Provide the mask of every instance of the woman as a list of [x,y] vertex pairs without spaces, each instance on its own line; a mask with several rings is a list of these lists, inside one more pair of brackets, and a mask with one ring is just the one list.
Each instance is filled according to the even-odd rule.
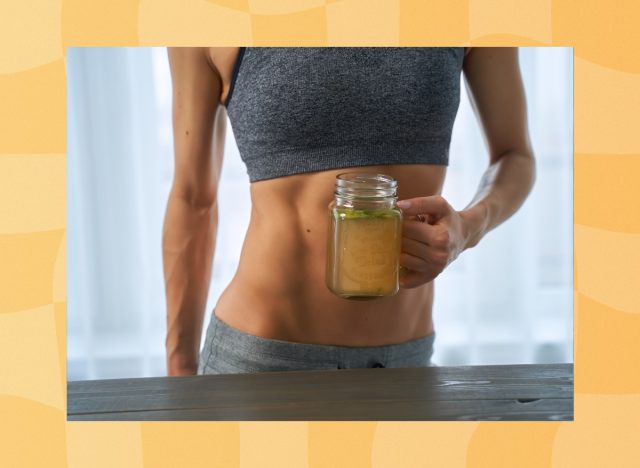
[[[344,48],[310,49],[178,48],[169,50],[173,92],[175,174],[164,225],[163,248],[168,311],[167,362],[169,375],[364,367],[428,367],[435,337],[432,310],[435,277],[463,251],[476,245],[486,233],[511,216],[522,205],[534,182],[535,165],[527,130],[525,101],[516,48]],[[339,298],[324,285],[328,204],[332,200],[336,175],[347,170],[388,174],[398,180],[399,205],[404,211],[400,290],[395,296],[360,302]],[[237,272],[215,306],[202,351],[200,341],[217,228],[217,189],[222,161],[227,111],[251,181],[251,217]],[[451,130],[459,102],[459,82],[462,71],[489,148],[490,162],[473,200],[462,211],[456,211],[440,195],[445,176]]]

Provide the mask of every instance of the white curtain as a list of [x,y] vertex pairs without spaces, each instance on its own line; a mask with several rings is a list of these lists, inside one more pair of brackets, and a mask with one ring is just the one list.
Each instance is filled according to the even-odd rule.
[[[161,252],[162,223],[173,171],[171,123],[171,86],[165,48],[69,48],[67,57],[68,107],[68,380],[164,375],[165,304]],[[436,280],[435,315],[437,336],[434,360],[440,365],[544,362],[572,362],[572,50],[564,48],[524,48],[519,53],[527,93],[530,130],[538,164],[538,177],[534,190],[521,211],[483,239],[477,247],[464,253]],[[221,292],[234,274],[249,216],[249,183],[229,126],[220,188],[220,224],[206,319]],[[454,131],[444,195],[456,209],[462,209],[472,197],[488,159],[479,128],[464,92]]]

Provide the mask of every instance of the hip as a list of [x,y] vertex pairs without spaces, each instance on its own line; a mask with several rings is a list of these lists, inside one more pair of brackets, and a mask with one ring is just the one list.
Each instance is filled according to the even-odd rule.
[[198,370],[198,374],[218,374],[308,370],[364,368],[381,367],[390,368],[427,367],[432,365],[431,360],[434,348],[435,333],[416,339],[394,344],[378,346],[348,346],[315,344],[274,339],[249,334],[226,323],[216,316],[214,312],[207,330],[205,342],[201,352]]

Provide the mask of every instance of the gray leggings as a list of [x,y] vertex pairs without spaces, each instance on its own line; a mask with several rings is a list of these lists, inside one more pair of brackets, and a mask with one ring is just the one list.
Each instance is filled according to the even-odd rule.
[[426,337],[397,344],[378,346],[358,347],[310,344],[270,339],[249,334],[230,326],[221,320],[213,313],[206,334],[205,342],[201,352],[197,374],[219,374],[318,369],[338,369],[383,367],[394,368],[427,367],[432,365],[431,359],[435,337],[435,333]]

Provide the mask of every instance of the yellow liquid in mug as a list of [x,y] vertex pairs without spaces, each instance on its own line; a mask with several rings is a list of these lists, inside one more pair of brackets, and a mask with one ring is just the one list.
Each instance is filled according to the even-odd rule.
[[398,292],[398,278],[402,214],[397,208],[373,211],[333,208],[330,214],[331,220],[329,234],[327,265],[327,285],[336,294],[342,297],[352,299],[365,299],[392,295]]

